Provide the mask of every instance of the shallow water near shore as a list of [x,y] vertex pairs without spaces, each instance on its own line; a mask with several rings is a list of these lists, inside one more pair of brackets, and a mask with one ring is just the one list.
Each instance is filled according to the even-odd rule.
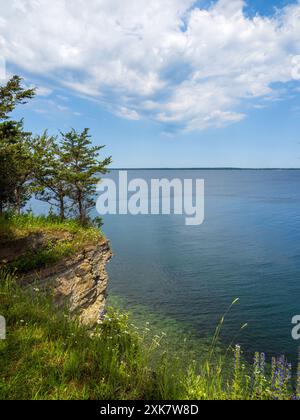
[[[200,337],[196,330],[194,330],[193,325],[177,321],[164,315],[164,313],[157,310],[153,312],[147,307],[137,304],[129,304],[124,297],[115,295],[111,293],[108,298],[107,304],[108,308],[112,308],[116,311],[120,311],[128,314],[129,324],[131,328],[136,329],[139,335],[144,337],[144,344],[151,345],[154,338],[159,340],[158,353],[167,351],[170,356],[179,358],[185,367],[195,361],[200,365],[201,361],[206,359],[209,352],[212,348],[212,340],[213,334]],[[217,342],[214,351],[215,356],[222,353],[222,349]]]
[[[286,354],[290,360],[296,361],[298,347],[300,343],[291,339],[292,317],[300,312],[300,171],[278,170],[130,170],[129,179],[140,178],[149,181],[153,178],[205,179],[205,223],[200,226],[186,226],[182,216],[104,216],[104,231],[111,242],[115,256],[108,266],[111,294],[123,297],[129,311],[139,305],[160,317],[185,325],[201,338],[211,336],[222,315],[235,298],[240,298],[239,304],[230,311],[223,329],[222,340],[226,346],[235,338],[243,324],[248,323],[248,328],[242,331],[236,339],[243,347],[249,356],[256,351],[266,352],[268,356]],[[117,178],[119,172],[113,170],[107,177]]]

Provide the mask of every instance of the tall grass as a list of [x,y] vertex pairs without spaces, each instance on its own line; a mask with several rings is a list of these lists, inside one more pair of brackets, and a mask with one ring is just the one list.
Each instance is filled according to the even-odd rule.
[[70,220],[62,221],[55,216],[36,216],[29,213],[24,215],[7,214],[0,218],[0,245],[4,247],[15,241],[30,238],[30,235],[36,234],[43,235],[44,239],[43,245],[33,248],[28,242],[25,252],[20,256],[9,264],[11,270],[16,270],[20,273],[26,273],[30,271],[46,267],[74,254],[82,250],[85,246],[93,244],[98,244],[105,239],[100,229],[92,225],[83,227],[76,220]]
[[291,386],[291,367],[283,357],[273,360],[272,367],[268,369],[264,354],[256,354],[252,366],[244,362],[242,352],[238,345],[220,356],[215,350],[217,338],[224,321],[224,316],[217,329],[211,348],[203,362],[182,362],[164,346],[164,334],[158,334],[149,339],[150,329],[148,325],[138,328],[130,324],[127,315],[111,309],[104,320],[93,333],[80,326],[76,321],[71,321],[67,313],[54,309],[50,298],[42,294],[36,289],[21,289],[16,283],[14,275],[2,270],[0,274],[0,312],[7,320],[7,339],[0,342],[0,399],[124,399],[173,400],[177,399],[216,400],[253,400],[274,399],[287,400],[299,398],[300,389],[295,393]]
[[101,234],[100,229],[91,225],[83,227],[75,220],[68,219],[62,222],[58,216],[36,216],[29,212],[30,213],[18,215],[13,213],[6,214],[0,218],[0,241],[12,240],[28,236],[28,234],[38,232],[49,232],[53,231],[57,232],[62,231],[92,239],[98,239]]

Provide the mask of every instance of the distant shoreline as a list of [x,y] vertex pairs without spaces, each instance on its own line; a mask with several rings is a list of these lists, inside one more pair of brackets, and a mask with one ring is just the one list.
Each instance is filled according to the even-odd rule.
[[248,168],[226,167],[216,167],[208,168],[202,167],[196,168],[190,167],[192,168],[111,168],[110,171],[125,171],[135,170],[139,171],[146,170],[161,170],[165,171],[170,170],[199,170],[212,171],[216,170],[223,171],[277,171],[300,171],[300,168]]

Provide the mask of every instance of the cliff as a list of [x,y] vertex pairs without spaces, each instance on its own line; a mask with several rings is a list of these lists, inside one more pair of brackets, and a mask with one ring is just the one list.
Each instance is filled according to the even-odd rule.
[[111,251],[108,242],[105,240],[102,244],[87,246],[76,254],[50,267],[25,275],[21,277],[21,282],[27,284],[34,284],[34,287],[50,291],[53,295],[54,304],[60,308],[67,307],[72,315],[78,316],[81,322],[86,325],[92,325],[96,324],[105,308],[107,295],[108,277],[106,271],[106,264],[111,257]]
[[30,287],[40,292],[46,291],[51,293],[55,305],[59,308],[68,308],[72,316],[77,316],[82,324],[92,326],[96,324],[105,309],[107,295],[108,277],[106,271],[106,265],[112,255],[109,243],[105,238],[99,236],[92,239],[87,236],[82,241],[82,235],[79,240],[78,235],[66,230],[37,231],[2,245],[0,251],[0,265],[17,267],[18,281],[23,287]]

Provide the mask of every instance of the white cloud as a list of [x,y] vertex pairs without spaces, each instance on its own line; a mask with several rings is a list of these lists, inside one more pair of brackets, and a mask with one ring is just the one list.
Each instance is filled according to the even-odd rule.
[[293,57],[300,54],[300,1],[279,11],[272,17],[247,17],[243,10],[244,0],[220,0],[207,9],[200,9],[194,0],[74,0],[17,0],[10,2],[0,0],[0,53],[7,61],[33,74],[47,75],[56,83],[80,94],[88,96],[107,106],[116,115],[133,120],[148,117],[164,124],[189,130],[194,130],[236,122],[244,118],[243,103],[251,101],[256,107],[258,99],[276,97],[275,83],[284,83],[294,79]]
[[36,92],[37,96],[44,97],[46,97],[52,94],[53,91],[49,88],[41,86],[38,86],[36,90]]
[[29,104],[31,104],[31,108],[34,112],[38,114],[42,114],[48,117],[48,118],[55,119],[57,118],[57,114],[64,114],[67,116],[81,116],[82,114],[78,112],[73,110],[67,106],[63,104],[58,103],[58,102],[51,99],[41,98],[43,97],[39,97]]
[[140,118],[139,114],[134,110],[130,109],[127,108],[122,106],[123,107],[121,107],[115,111],[116,115],[117,115],[130,120],[139,120]]

